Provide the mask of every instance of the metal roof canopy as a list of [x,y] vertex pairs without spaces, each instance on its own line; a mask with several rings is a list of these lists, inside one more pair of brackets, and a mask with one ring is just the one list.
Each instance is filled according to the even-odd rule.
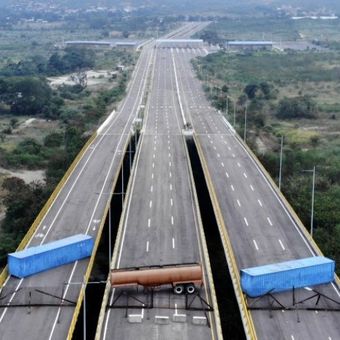
[[236,46],[243,45],[273,45],[273,42],[271,41],[228,41],[227,44],[230,45],[238,45]]
[[189,43],[203,43],[203,40],[201,39],[159,39],[155,41],[160,43],[167,42],[172,42],[176,43],[180,42]]

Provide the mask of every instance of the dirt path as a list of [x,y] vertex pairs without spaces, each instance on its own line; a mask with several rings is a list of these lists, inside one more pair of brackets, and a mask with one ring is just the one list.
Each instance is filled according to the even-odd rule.
[[26,182],[26,183],[30,183],[34,181],[39,181],[44,182],[45,180],[45,170],[21,170],[13,171],[5,169],[0,167],[0,174],[4,174],[6,176],[11,176],[20,178]]

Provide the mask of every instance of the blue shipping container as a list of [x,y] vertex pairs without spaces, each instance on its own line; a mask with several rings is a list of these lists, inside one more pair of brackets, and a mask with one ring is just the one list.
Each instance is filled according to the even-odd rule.
[[94,242],[92,237],[87,235],[78,234],[70,237],[38,246],[33,247],[20,251],[14,253],[8,254],[8,265],[10,274],[19,278],[22,278],[53,268],[79,260],[90,256],[92,253]]
[[290,290],[294,288],[299,288],[322,284],[330,283],[334,280],[335,264],[333,260],[323,257],[312,257],[308,258],[302,259],[249,268],[241,270],[241,286],[244,293],[251,297],[255,297],[263,295],[270,292],[280,292]]

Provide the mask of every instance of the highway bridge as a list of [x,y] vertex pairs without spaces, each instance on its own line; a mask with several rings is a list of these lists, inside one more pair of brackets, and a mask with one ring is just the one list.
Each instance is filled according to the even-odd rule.
[[[123,310],[111,308],[121,290],[111,290],[108,282],[97,332],[97,339],[120,338],[182,338],[214,339],[221,338],[219,320],[210,268],[193,179],[182,129],[188,121],[193,127],[193,137],[200,157],[226,255],[246,334],[248,339],[338,339],[340,332],[340,317],[329,297],[339,302],[339,288],[337,283],[316,288],[322,295],[319,306],[315,306],[315,298],[298,305],[292,305],[292,299],[302,300],[314,293],[307,289],[274,295],[281,305],[269,296],[259,301],[253,301],[243,295],[240,288],[239,272],[241,268],[319,254],[318,249],[291,208],[263,168],[227,121],[207,102],[200,83],[195,76],[190,63],[191,58],[206,54],[208,50],[175,48],[158,50],[152,42],[144,45],[129,86],[127,97],[90,140],[65,176],[20,247],[22,248],[44,243],[78,233],[84,233],[94,236],[98,244],[109,207],[110,195],[115,184],[135,119],[147,94],[144,124],[112,259],[112,267],[119,267],[199,261],[204,264],[205,284],[200,290],[201,296],[215,312],[185,310],[181,297],[172,297],[164,291],[157,291],[154,297],[154,309],[130,308],[126,319]],[[1,274],[0,280],[5,281],[1,291],[2,303],[6,308],[0,308],[0,339],[60,339],[71,338],[83,298],[82,282],[86,286],[93,263],[95,252],[90,260],[84,260],[21,280]],[[187,25],[168,35],[169,38],[186,38],[204,27],[205,22]],[[43,307],[23,308],[19,305],[27,305],[33,288],[42,291],[47,302]],[[174,316],[184,315],[184,322],[176,322]],[[142,321],[137,323],[128,322],[136,319]],[[57,306],[45,306],[52,302]],[[62,307],[58,305],[62,296]]]

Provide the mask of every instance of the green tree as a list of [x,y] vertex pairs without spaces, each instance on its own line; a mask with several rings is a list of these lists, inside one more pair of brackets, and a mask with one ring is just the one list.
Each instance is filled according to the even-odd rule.
[[309,96],[302,96],[304,97],[283,98],[279,103],[278,108],[276,113],[277,117],[281,119],[300,118],[315,118],[317,113],[316,104]]
[[44,113],[44,111],[49,106],[52,95],[52,91],[45,79],[29,77],[20,78],[10,79],[8,83],[8,89],[6,101],[11,105],[11,113],[15,115],[35,115]]

